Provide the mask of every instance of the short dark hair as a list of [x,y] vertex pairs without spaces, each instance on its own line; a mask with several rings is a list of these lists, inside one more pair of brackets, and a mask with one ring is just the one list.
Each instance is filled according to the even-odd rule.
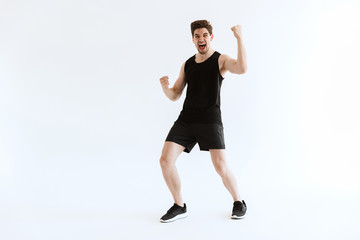
[[212,31],[213,29],[209,21],[205,20],[198,20],[191,23],[191,32],[193,37],[194,35],[194,31],[197,29],[202,28],[206,28],[210,34],[211,35],[212,35]]

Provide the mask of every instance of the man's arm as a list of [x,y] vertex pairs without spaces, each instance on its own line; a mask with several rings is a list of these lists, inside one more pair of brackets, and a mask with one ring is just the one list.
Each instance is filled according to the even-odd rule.
[[184,63],[181,68],[180,73],[178,78],[175,82],[172,88],[169,88],[169,85],[168,76],[163,76],[160,80],[161,85],[163,90],[165,94],[170,100],[175,101],[179,99],[182,94],[183,90],[184,89],[186,85],[184,67],[185,63]]
[[235,26],[230,29],[233,31],[234,35],[237,40],[238,49],[237,54],[237,59],[233,59],[226,55],[221,55],[223,59],[222,63],[222,68],[221,72],[223,76],[228,70],[232,73],[238,74],[242,74],[246,72],[247,70],[246,58],[246,54],[245,49],[243,45],[241,32],[241,28],[240,24]]

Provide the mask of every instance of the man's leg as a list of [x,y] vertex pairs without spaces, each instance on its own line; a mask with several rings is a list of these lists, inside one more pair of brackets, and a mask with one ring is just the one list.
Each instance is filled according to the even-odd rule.
[[181,194],[181,184],[177,169],[175,163],[178,157],[183,151],[186,148],[174,142],[166,141],[164,144],[162,152],[160,159],[160,163],[163,175],[166,183],[173,197],[175,203],[180,206],[184,206]]
[[225,153],[225,149],[210,149],[211,158],[214,166],[218,174],[220,175],[225,186],[233,197],[234,201],[241,201],[237,186],[236,180],[232,173],[228,167],[226,162]]

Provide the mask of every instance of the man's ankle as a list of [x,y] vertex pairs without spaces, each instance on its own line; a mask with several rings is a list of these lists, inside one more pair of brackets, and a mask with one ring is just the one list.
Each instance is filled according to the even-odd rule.
[[175,202],[175,204],[181,207],[184,207],[184,203],[183,202],[179,203],[181,202]]

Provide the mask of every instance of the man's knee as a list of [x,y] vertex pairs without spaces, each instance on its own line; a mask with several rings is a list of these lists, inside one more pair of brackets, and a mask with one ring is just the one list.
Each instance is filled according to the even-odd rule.
[[227,166],[226,161],[222,159],[217,159],[219,160],[214,161],[214,166],[217,173],[221,176],[223,176],[227,174],[228,170]]
[[174,164],[175,160],[169,157],[170,156],[162,155],[160,158],[160,164],[162,168],[167,168],[172,165]]
[[178,144],[171,142],[165,142],[161,155],[160,160],[160,164],[162,168],[166,168],[175,164],[176,160],[181,153],[181,152],[186,148]]

